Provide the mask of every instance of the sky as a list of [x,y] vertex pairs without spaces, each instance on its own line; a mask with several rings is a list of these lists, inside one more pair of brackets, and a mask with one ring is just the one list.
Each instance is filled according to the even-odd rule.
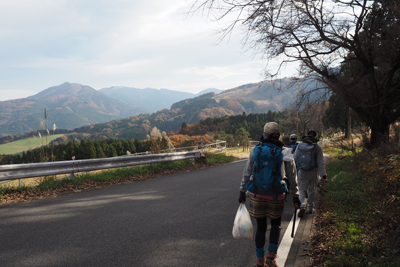
[[[215,32],[222,27],[220,23],[208,20],[200,13],[186,16],[194,0],[11,0],[0,0],[0,101],[29,97],[46,89],[67,82],[87,85],[97,90],[113,86],[165,89],[196,93],[208,88],[215,88],[225,90],[245,84],[258,82],[264,79],[264,70],[267,64],[260,55],[242,46],[243,31],[236,29],[229,38],[219,42],[219,35]],[[281,69],[281,78],[295,75],[295,66]],[[268,68],[277,68],[277,63],[269,62]]]

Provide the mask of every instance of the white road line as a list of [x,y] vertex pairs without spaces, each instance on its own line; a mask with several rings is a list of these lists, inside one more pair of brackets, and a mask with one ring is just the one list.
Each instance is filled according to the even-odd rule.
[[247,159],[242,159],[235,161],[229,163],[235,163],[249,160]]
[[291,236],[292,229],[293,225],[293,216],[295,216],[296,217],[294,233],[295,236],[299,223],[300,220],[296,213],[296,214],[292,216],[291,220],[286,230],[279,246],[278,252],[278,256],[276,259],[277,265],[280,266],[284,267],[287,258],[293,241],[293,239]]

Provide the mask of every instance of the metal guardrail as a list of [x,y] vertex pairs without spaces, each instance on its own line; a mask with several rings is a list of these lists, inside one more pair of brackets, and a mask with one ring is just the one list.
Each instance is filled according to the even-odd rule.
[[161,152],[173,151],[177,152],[179,150],[187,150],[185,151],[197,150],[197,149],[201,150],[202,155],[204,153],[202,152],[211,153],[216,153],[214,154],[225,153],[226,155],[226,141],[221,140],[217,140],[217,142],[215,143],[208,144],[202,145],[200,144],[196,146],[183,147],[173,148],[174,149],[161,150]]
[[189,152],[154,154],[139,156],[122,156],[97,159],[75,160],[54,162],[36,163],[24,164],[2,165],[0,167],[0,181],[44,176],[70,173],[71,180],[74,176],[74,173],[81,172],[130,166],[150,164],[154,163],[165,162],[180,160],[200,158],[200,151],[191,151]]
[[219,140],[218,139],[216,143],[208,144],[205,145],[201,147],[199,147],[203,153],[204,150],[207,153],[215,153],[213,154],[225,153],[226,155],[226,141]]
[[198,150],[199,148],[199,146],[191,146],[187,147],[181,147],[169,149],[161,150],[162,153],[170,152],[174,151],[172,152],[178,152],[179,150],[190,151]]

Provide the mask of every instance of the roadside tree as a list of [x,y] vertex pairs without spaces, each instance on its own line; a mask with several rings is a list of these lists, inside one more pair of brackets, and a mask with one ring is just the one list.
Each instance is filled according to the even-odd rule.
[[[244,45],[263,53],[267,59],[280,59],[282,64],[295,61],[300,62],[299,81],[315,79],[324,83],[330,91],[335,92],[340,100],[347,106],[352,108],[371,130],[371,145],[377,145],[389,141],[389,125],[400,117],[400,2],[393,0],[324,0],[195,0],[191,10],[203,12],[211,19],[219,21],[229,20],[227,26],[221,32],[221,39],[230,35],[237,25],[245,26]],[[303,95],[309,93],[310,88],[304,87]],[[279,73],[278,69],[270,75]]]

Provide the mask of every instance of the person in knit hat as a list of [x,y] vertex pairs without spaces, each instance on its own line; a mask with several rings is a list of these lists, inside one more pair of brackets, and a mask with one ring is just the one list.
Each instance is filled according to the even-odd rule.
[[[278,267],[276,260],[280,235],[281,217],[283,213],[286,196],[286,192],[279,195],[273,193],[269,194],[256,194],[248,192],[250,193],[250,197],[249,213],[256,221],[256,228],[255,239],[257,267],[263,267],[267,266]],[[243,172],[242,180],[240,186],[240,193],[238,201],[245,204],[247,187],[248,183],[253,183],[250,179],[255,165],[254,153],[256,148],[252,148]],[[279,140],[280,134],[279,125],[275,122],[270,122],[265,124],[260,142],[263,143],[268,143],[283,149],[284,144]],[[295,167],[290,170],[289,182],[293,196],[294,207],[299,209],[300,201],[299,201]],[[265,258],[265,251],[267,224],[267,218],[271,218],[271,225],[269,239],[268,250]],[[283,160],[281,166],[281,174],[284,178],[286,169]],[[263,162],[258,165],[262,166]]]
[[[314,212],[315,202],[316,188],[318,180],[318,176],[322,177],[323,181],[327,181],[327,175],[325,169],[325,164],[322,149],[318,143],[317,134],[315,131],[309,131],[306,136],[302,137],[302,143],[299,144],[293,156],[297,166],[298,172],[299,198],[301,203],[300,207],[300,211],[298,213],[298,217],[302,218],[304,214],[311,214]],[[303,154],[304,149],[307,149],[307,146],[313,153],[313,168],[309,169],[303,169],[300,165],[299,161]]]

